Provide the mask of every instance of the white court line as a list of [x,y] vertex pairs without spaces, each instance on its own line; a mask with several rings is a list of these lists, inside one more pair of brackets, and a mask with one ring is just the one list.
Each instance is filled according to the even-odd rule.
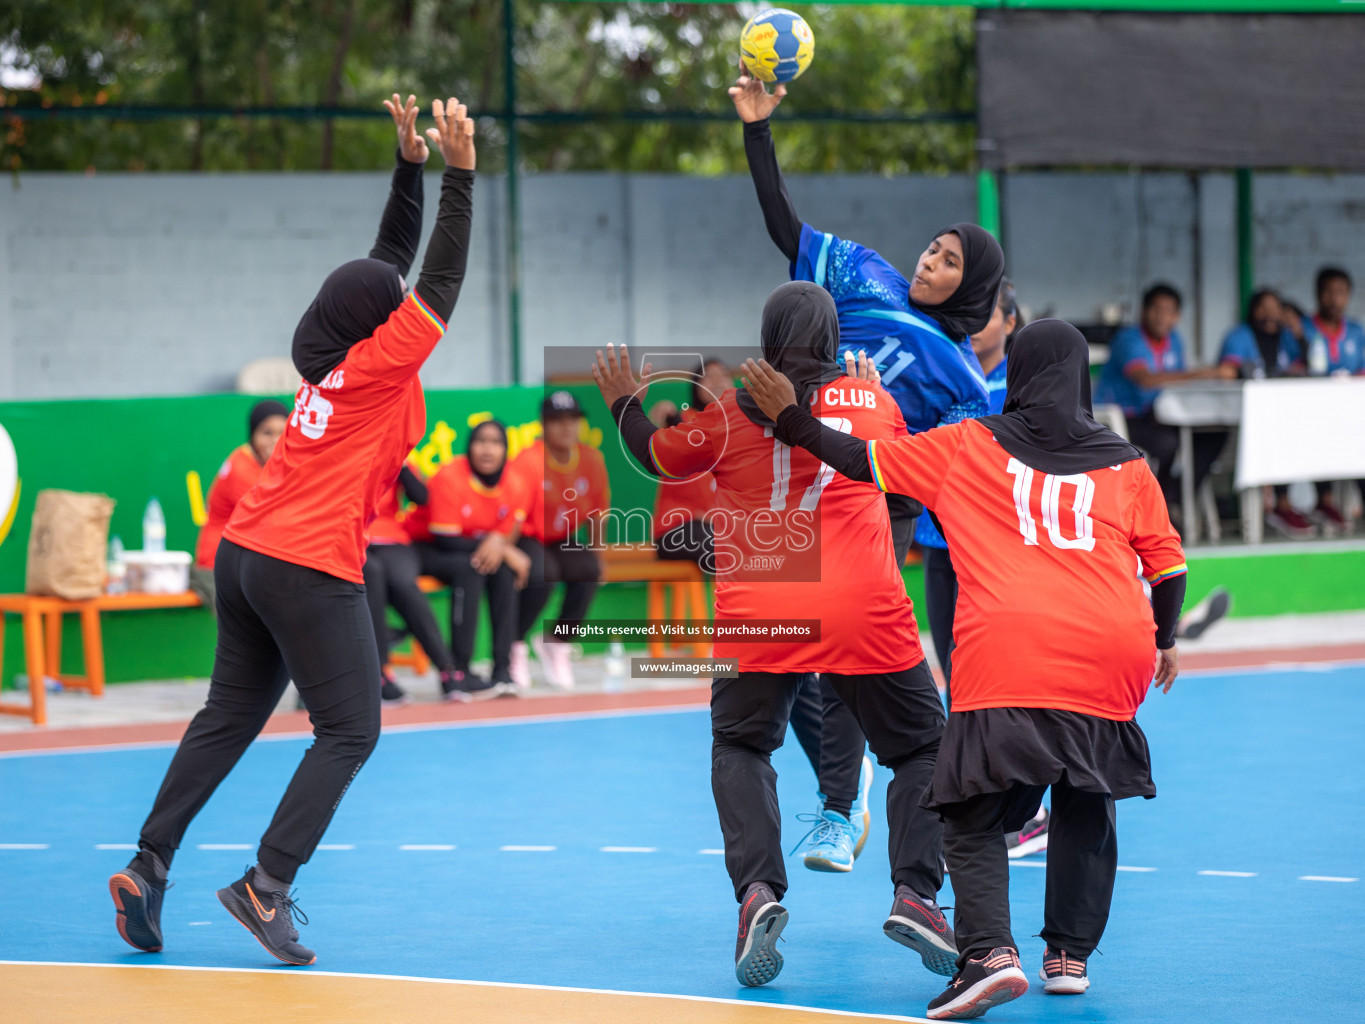
[[209,921],[193,921],[188,923],[191,926],[209,926],[213,923]]
[[1230,877],[1243,878],[1257,877],[1257,872],[1230,871],[1224,870],[1201,870],[1196,873],[1202,876]]
[[0,850],[41,850],[50,849],[49,844],[23,843],[0,843]]
[[506,852],[552,852],[557,850],[557,847],[552,845],[502,845],[499,850]]
[[94,845],[96,850],[139,850],[138,844],[116,843],[102,843]]
[[1116,871],[1147,873],[1159,870],[1155,867],[1137,866],[1130,866],[1118,865]]
[[451,844],[403,844],[398,847],[402,851],[451,851],[456,849],[455,845]]
[[354,844],[319,844],[316,848],[319,850],[329,850],[336,851],[355,850]]
[[251,844],[220,844],[205,843],[197,845],[197,849],[207,851],[243,851],[250,850],[255,847]]
[[[1346,883],[1350,883],[1360,881],[1355,877],[1329,876],[1306,875],[1304,876],[1299,876],[1299,880],[1323,882]],[[1365,0],[1360,1],[1365,3]]]
[[600,852],[609,853],[650,853],[657,852],[657,847],[641,847],[619,846],[605,846],[600,848]]
[[1042,868],[1047,866],[1045,861],[1032,860],[1013,859],[1008,862],[1011,866]]
[[[702,849],[697,852],[701,855],[724,855],[725,851],[721,849],[706,848],[708,849]],[[1365,3],[1365,0],[1361,1]]]
[[591,994],[739,1006],[751,1008],[757,1005],[775,1009],[851,1018],[903,1022],[910,1024],[934,1024],[926,1018],[830,1009],[792,1004],[758,1002],[751,1000],[653,992],[638,992],[619,990],[412,976],[328,971],[290,972],[269,968],[192,967],[162,964],[0,960],[0,966],[83,967],[141,970],[188,971],[269,975],[275,978],[308,983],[306,979],[325,977],[337,977],[415,982],[488,988]]

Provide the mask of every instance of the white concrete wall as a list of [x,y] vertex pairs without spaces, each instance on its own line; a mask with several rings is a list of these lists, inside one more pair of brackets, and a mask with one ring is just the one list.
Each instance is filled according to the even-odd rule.
[[[262,355],[287,355],[294,325],[327,271],[368,250],[387,191],[387,175],[29,175],[0,186],[0,399],[187,393],[229,389],[240,366]],[[688,346],[696,349],[752,342],[763,300],[786,276],[785,261],[768,240],[748,177],[709,179],[664,175],[573,174],[528,176],[522,183],[522,306],[524,379],[539,380],[546,345],[596,346],[607,341]],[[1010,270],[1028,312],[1094,323],[1108,303],[1132,312],[1141,289],[1155,279],[1168,279],[1187,294],[1185,330],[1209,356],[1236,317],[1235,192],[1229,174],[1017,174],[1006,177],[1004,232]],[[1257,278],[1308,304],[1314,270],[1329,261],[1365,275],[1365,176],[1263,175],[1255,187]],[[907,269],[934,229],[975,216],[974,181],[962,175],[941,177],[792,176],[789,186],[800,214],[815,226],[861,241]],[[478,183],[471,270],[450,331],[422,375],[429,387],[463,387],[507,382],[510,372],[503,228],[506,218],[504,181],[489,176]],[[427,180],[428,220],[434,214],[438,177]]]

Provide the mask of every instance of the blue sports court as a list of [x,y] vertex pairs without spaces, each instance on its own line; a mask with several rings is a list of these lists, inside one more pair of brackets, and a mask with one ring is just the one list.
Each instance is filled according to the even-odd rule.
[[[889,895],[878,779],[872,838],[852,875],[814,874],[791,861],[784,971],[763,989],[741,989],[730,970],[735,919],[710,791],[707,714],[701,708],[390,730],[343,803],[321,849],[301,877],[300,904],[313,920],[302,937],[320,953],[314,974],[380,975],[696,997],[915,1019],[942,986],[912,955],[879,934]],[[1084,997],[1044,996],[1037,982],[1026,997],[990,1012],[998,1021],[1346,1021],[1357,1014],[1356,985],[1338,965],[1365,921],[1364,790],[1352,770],[1359,736],[1365,733],[1365,665],[1221,674],[1187,672],[1169,697],[1150,696],[1139,718],[1150,737],[1159,798],[1120,804],[1120,871],[1112,915]],[[283,737],[256,744],[194,824],[174,868],[163,917],[166,953],[132,953],[114,931],[104,879],[121,865],[173,749],[170,745],[0,757],[0,855],[11,896],[0,935],[0,977],[28,962],[284,972],[221,908],[213,894],[254,858],[255,842],[307,740]],[[1039,969],[1044,860],[1026,857],[1011,867],[1015,935],[1030,976]],[[777,755],[786,842],[795,846],[815,796],[810,768],[791,739]],[[46,997],[54,1008],[80,995],[90,976],[72,968]],[[224,974],[201,975],[196,997],[209,1012]],[[479,997],[513,1011],[520,988],[479,990]],[[122,983],[145,994],[171,982],[160,970]],[[650,1017],[670,1012],[651,999]],[[683,1020],[705,1004],[685,1003]]]

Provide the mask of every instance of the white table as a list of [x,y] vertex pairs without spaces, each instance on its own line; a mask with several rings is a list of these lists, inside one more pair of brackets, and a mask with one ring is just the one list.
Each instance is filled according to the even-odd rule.
[[[1179,446],[1181,466],[1181,499],[1185,542],[1193,543],[1199,539],[1199,528],[1193,472],[1193,432],[1195,428],[1230,428],[1238,426],[1242,420],[1243,393],[1244,381],[1207,380],[1166,386],[1156,398],[1152,414],[1159,422],[1179,428]],[[1217,539],[1215,526],[1213,539]]]

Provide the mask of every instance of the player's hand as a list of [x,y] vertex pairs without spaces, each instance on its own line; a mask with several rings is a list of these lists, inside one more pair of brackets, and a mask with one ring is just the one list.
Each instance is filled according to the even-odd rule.
[[491,575],[501,566],[504,560],[506,545],[506,539],[501,533],[488,533],[480,542],[471,556],[471,566],[482,575]]
[[764,360],[755,361],[747,358],[742,367],[742,383],[762,412],[775,422],[783,410],[797,404],[794,387],[786,376],[773,368]]
[[531,563],[530,557],[518,547],[512,544],[506,544],[504,551],[504,562],[513,572],[517,589],[524,589],[528,582]]
[[400,151],[403,159],[411,163],[423,163],[428,159],[429,151],[426,141],[416,132],[415,125],[419,110],[414,95],[409,95],[405,103],[400,100],[399,94],[394,93],[391,99],[383,101],[383,105],[390,112],[397,129]]
[[642,378],[637,379],[631,370],[627,347],[623,344],[618,353],[614,344],[608,343],[605,354],[599,349],[596,353],[596,359],[592,367],[592,375],[610,411],[622,397],[637,396],[642,403],[647,392],[649,376],[652,370],[652,364],[646,364],[642,369]]
[[447,165],[471,171],[475,169],[474,121],[468,117],[467,107],[452,96],[444,104],[438,99],[433,101],[432,110],[437,127],[426,130],[425,134],[439,150]]
[[877,383],[881,381],[881,376],[874,363],[868,358],[864,349],[857,352],[856,359],[852,349],[845,353],[845,362],[846,374],[855,379]]
[[671,417],[676,417],[678,413],[678,407],[673,401],[663,400],[654,404],[648,412],[649,418],[657,428],[662,429],[668,426]]
[[786,86],[780,83],[772,93],[768,92],[763,82],[746,74],[741,75],[728,90],[740,119],[747,124],[769,118],[787,93]]
[[1170,648],[1157,651],[1153,686],[1162,688],[1162,693],[1169,693],[1176,678],[1179,673],[1179,660],[1178,649],[1175,645]]

